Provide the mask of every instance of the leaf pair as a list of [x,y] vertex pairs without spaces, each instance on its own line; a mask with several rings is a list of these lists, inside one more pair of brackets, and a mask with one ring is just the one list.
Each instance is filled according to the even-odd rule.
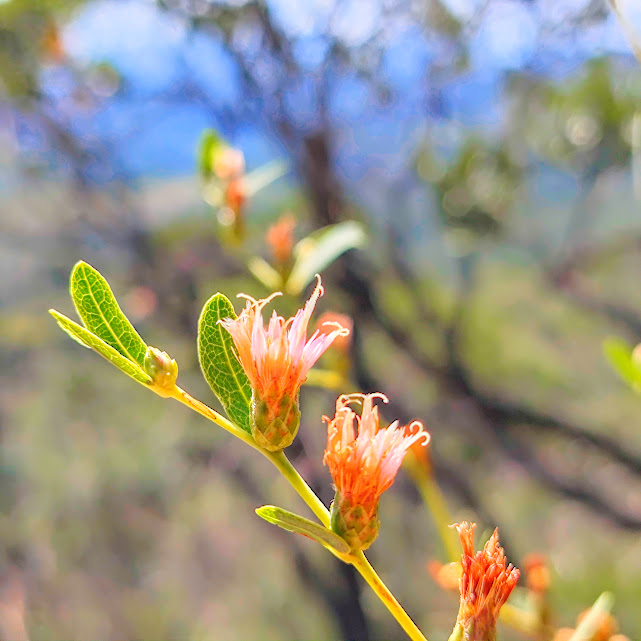
[[144,369],[144,360],[147,346],[120,308],[108,283],[100,273],[84,261],[80,261],[74,266],[70,278],[70,293],[78,314],[84,323],[84,327],[53,309],[48,310],[63,330],[73,339],[82,345],[95,351],[136,381],[145,385],[151,385],[153,381]]
[[[70,278],[70,293],[76,309],[85,326],[79,324],[55,310],[49,310],[61,328],[73,339],[82,345],[95,351],[136,381],[163,395],[145,369],[145,357],[148,347],[121,309],[106,279],[95,268],[81,260],[74,266]],[[200,362],[205,378],[223,405],[230,419],[238,426],[250,434],[249,418],[251,395],[251,388],[247,378],[236,358],[231,337],[218,321],[227,318],[236,318],[232,303],[223,295],[219,293],[209,299],[203,309],[199,323],[198,348]]]

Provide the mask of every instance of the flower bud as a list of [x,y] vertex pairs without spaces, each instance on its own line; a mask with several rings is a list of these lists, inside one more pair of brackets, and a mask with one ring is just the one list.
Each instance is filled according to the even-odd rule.
[[290,212],[280,217],[277,222],[270,226],[266,235],[266,242],[269,246],[275,261],[277,265],[283,267],[291,262],[294,243],[294,232],[296,224],[296,219]]
[[298,394],[293,396],[286,392],[281,396],[273,395],[262,397],[259,391],[254,389],[252,394],[251,411],[251,427],[254,440],[262,447],[270,451],[279,451],[289,446],[293,441],[300,425],[300,411],[298,403]]
[[330,523],[331,529],[345,540],[353,551],[366,550],[377,538],[380,526],[378,503],[372,513],[368,512],[363,505],[353,505],[349,498],[345,498],[337,491],[330,509]]
[[147,349],[144,360],[144,368],[146,372],[152,379],[155,385],[167,390],[172,389],[175,385],[178,373],[178,366],[175,360],[170,357],[167,353],[149,345]]

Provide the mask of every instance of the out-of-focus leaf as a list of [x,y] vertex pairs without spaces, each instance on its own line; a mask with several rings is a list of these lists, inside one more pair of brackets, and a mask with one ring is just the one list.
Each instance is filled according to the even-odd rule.
[[362,246],[367,238],[363,226],[354,221],[348,221],[320,229],[298,242],[294,249],[295,261],[293,268],[287,283],[287,292],[293,295],[299,294],[312,280],[316,274],[321,272],[342,254],[348,250]]
[[232,337],[218,321],[228,318],[237,319],[232,303],[222,294],[217,293],[208,300],[202,310],[198,325],[198,352],[200,364],[205,378],[212,389],[221,402],[229,418],[239,427],[251,434],[250,419],[251,386],[247,377],[236,357]]
[[259,191],[286,174],[289,168],[287,163],[280,161],[272,161],[246,174],[243,179],[245,185],[245,189],[247,197],[251,197]]
[[280,274],[268,263],[262,258],[258,256],[250,258],[247,266],[251,273],[268,289],[272,291],[279,289],[282,285],[282,280]]
[[211,175],[216,151],[221,148],[224,144],[222,139],[216,131],[212,129],[206,129],[201,135],[198,146],[198,164],[201,175],[206,176]]
[[88,330],[55,310],[51,309],[48,311],[54,318],[62,329],[73,339],[85,347],[92,349],[102,356],[126,374],[141,383],[147,385],[152,383],[152,379],[135,363],[124,356],[118,351]]
[[637,391],[641,391],[641,364],[636,362],[632,355],[632,347],[625,341],[619,338],[612,337],[605,340],[603,344],[604,353],[613,368],[620,377]]
[[327,528],[310,520],[278,507],[267,505],[256,509],[256,513],[263,519],[288,531],[301,534],[316,541],[325,547],[330,548],[340,553],[345,554],[349,553],[350,549],[347,543],[338,535]]
[[589,641],[595,638],[600,627],[603,625],[604,615],[611,613],[614,603],[614,598],[612,594],[608,592],[604,592],[598,598],[590,609],[589,613],[581,621],[568,641]]
[[129,360],[143,367],[147,346],[120,308],[106,279],[95,269],[82,260],[75,265],[70,278],[70,292],[78,313],[88,330],[117,351]]

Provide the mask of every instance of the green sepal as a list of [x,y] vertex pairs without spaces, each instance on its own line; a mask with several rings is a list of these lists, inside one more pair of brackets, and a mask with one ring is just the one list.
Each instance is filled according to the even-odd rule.
[[325,547],[342,554],[346,554],[350,552],[348,544],[339,536],[327,528],[310,520],[276,506],[267,505],[256,509],[256,514],[268,522],[278,526],[288,531],[304,535],[316,541]]
[[95,269],[84,261],[79,261],[73,268],[70,279],[70,293],[77,311],[84,324],[88,330],[117,351],[123,356],[143,368],[147,346],[120,308],[106,279]]
[[198,355],[204,377],[222,404],[230,420],[247,433],[251,433],[250,420],[250,408],[252,393],[250,382],[236,356],[232,337],[219,321],[227,318],[237,319],[232,303],[222,293],[217,293],[205,303],[198,322]]
[[293,295],[299,294],[313,279],[316,274],[321,272],[346,251],[363,245],[367,237],[363,226],[354,221],[348,221],[325,227],[309,235],[297,243],[294,249],[295,262],[287,282],[287,292]]
[[251,405],[251,416],[250,420],[252,437],[263,448],[273,452],[280,451],[292,444],[297,434],[300,424],[301,415],[299,405],[298,393],[294,396],[285,394],[279,398],[261,398],[255,389],[252,394]]
[[378,536],[380,525],[378,503],[373,512],[369,512],[361,505],[353,505],[350,500],[343,498],[337,490],[335,496],[330,507],[330,524],[332,531],[344,539],[350,548],[355,551],[368,549]]
[[151,385],[152,379],[137,364],[128,359],[100,338],[80,325],[55,310],[51,309],[48,311],[54,318],[63,331],[64,331],[73,339],[85,347],[92,349],[102,356],[126,374],[135,380],[145,385]]

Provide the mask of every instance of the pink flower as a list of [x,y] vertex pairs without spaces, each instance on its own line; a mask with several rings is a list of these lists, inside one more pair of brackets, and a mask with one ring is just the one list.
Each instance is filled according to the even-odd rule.
[[[352,545],[353,549],[364,549],[372,543],[378,532],[378,503],[381,494],[391,486],[407,452],[414,444],[421,443],[426,446],[431,438],[418,420],[403,428],[396,420],[387,428],[379,429],[378,407],[373,406],[373,398],[380,398],[385,402],[389,401],[382,393],[365,395],[361,394],[342,395],[337,399],[335,419],[324,418],[328,423],[328,437],[324,460],[330,470],[336,489],[336,496],[332,506],[332,527]],[[349,406],[356,401],[362,403],[362,413],[359,417]]]
[[[236,354],[253,388],[252,412],[252,431],[256,440],[269,449],[281,449],[290,444],[298,428],[298,392],[311,368],[337,337],[347,335],[349,330],[334,322],[334,330],[323,334],[317,330],[307,339],[308,326],[317,301],[324,292],[319,275],[318,282],[314,291],[304,308],[298,311],[294,317],[287,320],[273,312],[266,328],[263,319],[262,310],[279,292],[263,300],[257,300],[245,295],[249,303],[237,319],[227,319],[220,321],[232,337],[236,350]],[[257,434],[267,435],[265,440]]]

